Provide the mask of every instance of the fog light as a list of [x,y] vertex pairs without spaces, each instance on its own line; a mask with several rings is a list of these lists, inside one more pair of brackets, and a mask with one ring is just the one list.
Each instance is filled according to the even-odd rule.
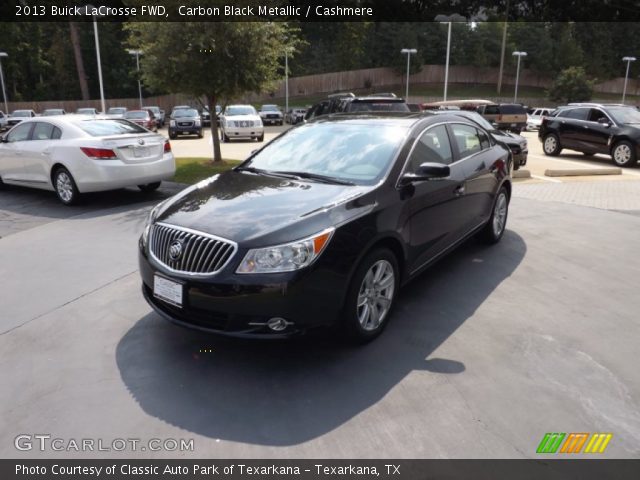
[[293,324],[292,322],[288,322],[286,319],[279,317],[274,317],[270,319],[269,319],[267,323],[267,325],[271,330],[276,331],[281,331],[285,330],[288,326]]

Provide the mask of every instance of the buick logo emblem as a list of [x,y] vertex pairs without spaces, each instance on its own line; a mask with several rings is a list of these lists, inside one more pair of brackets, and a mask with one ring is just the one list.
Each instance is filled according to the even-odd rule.
[[181,241],[179,240],[175,240],[170,244],[169,249],[169,255],[170,259],[174,261],[178,260],[181,256],[183,252],[183,245]]
[[140,145],[144,145],[145,143],[144,139],[138,139],[138,144]]

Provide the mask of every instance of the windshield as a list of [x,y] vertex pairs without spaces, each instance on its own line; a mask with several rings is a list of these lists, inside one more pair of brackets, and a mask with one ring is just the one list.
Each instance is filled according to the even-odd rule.
[[47,116],[58,115],[63,114],[64,110],[56,110],[48,109],[50,110],[45,110],[43,113],[43,115]]
[[85,132],[92,136],[98,137],[103,136],[121,135],[128,134],[135,134],[148,133],[148,131],[141,127],[125,120],[88,120],[77,122],[76,125]]
[[148,109],[154,112],[155,113],[160,113],[160,111],[159,107],[145,107]]
[[279,111],[279,110],[276,105],[264,105],[261,107],[261,111]]
[[226,109],[225,115],[229,116],[242,115],[255,115],[256,113],[255,109],[250,106],[231,106]]
[[198,117],[199,115],[196,109],[179,109],[174,112],[173,116],[177,118],[180,117]]
[[125,114],[125,118],[130,119],[146,119],[148,115],[148,113],[144,111],[131,111],[133,112],[128,112]]
[[76,112],[76,113],[81,114],[94,114],[95,112],[95,110],[91,108],[86,108],[84,109],[78,109]]
[[30,111],[26,110],[17,110],[12,113],[12,116],[17,117],[29,117],[30,115]]
[[364,124],[322,123],[306,125],[293,129],[269,143],[243,166],[270,171],[291,172],[301,172],[330,177],[359,184],[372,184],[379,180],[386,173],[395,153],[403,141],[408,131],[407,127],[368,123]]
[[108,110],[108,114],[121,114],[125,113],[126,109],[125,108],[121,108],[115,107],[117,108],[111,108]]
[[479,113],[471,112],[466,113],[454,113],[462,117],[465,117],[473,121],[478,124],[485,129],[489,131],[494,131],[496,130],[494,126],[481,115]]
[[613,118],[616,123],[627,124],[640,124],[640,111],[632,107],[610,107],[607,110]]

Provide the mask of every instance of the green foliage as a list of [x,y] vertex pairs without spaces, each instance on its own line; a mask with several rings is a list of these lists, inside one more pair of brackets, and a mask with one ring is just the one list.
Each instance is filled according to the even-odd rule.
[[241,161],[235,160],[230,160],[226,159],[220,162],[212,163],[210,159],[197,157],[180,157],[176,159],[176,172],[173,181],[180,183],[194,184],[201,180],[230,169],[241,163]]
[[588,79],[585,70],[581,67],[569,67],[561,72],[550,88],[548,94],[549,99],[560,103],[581,102],[588,101],[591,99],[593,91],[593,82]]

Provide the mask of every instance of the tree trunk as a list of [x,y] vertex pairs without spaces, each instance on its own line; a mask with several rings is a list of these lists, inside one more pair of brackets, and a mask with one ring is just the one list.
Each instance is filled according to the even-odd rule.
[[70,36],[74,54],[78,78],[81,94],[83,100],[89,100],[89,93],[82,55],[76,22],[69,22]]
[[211,126],[211,131],[213,150],[213,162],[221,162],[222,158],[220,146],[220,141],[218,133],[218,123],[216,111],[217,97],[216,95],[209,95],[206,97],[211,120],[210,124]]

